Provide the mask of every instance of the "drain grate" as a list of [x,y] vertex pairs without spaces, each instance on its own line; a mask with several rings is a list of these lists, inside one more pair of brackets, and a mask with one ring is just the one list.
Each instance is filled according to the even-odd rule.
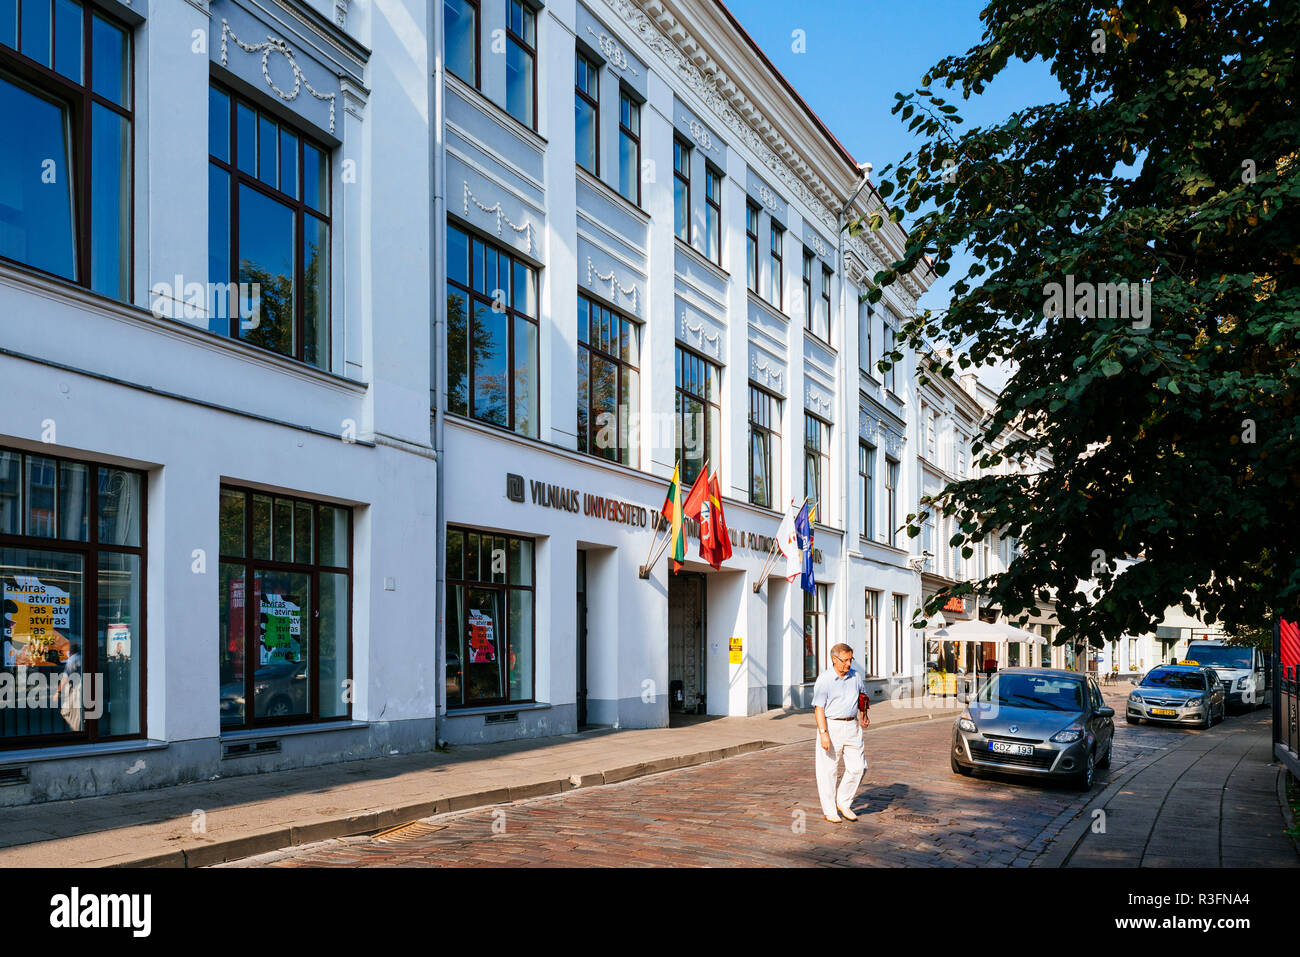
[[433,825],[423,821],[417,821],[388,829],[373,836],[375,840],[390,843],[408,842],[426,837],[444,828],[440,825]]

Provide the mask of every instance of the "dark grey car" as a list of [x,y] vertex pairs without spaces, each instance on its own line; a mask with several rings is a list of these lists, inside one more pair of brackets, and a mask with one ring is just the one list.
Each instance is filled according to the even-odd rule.
[[950,755],[952,771],[965,775],[978,768],[1016,774],[1065,779],[1085,790],[1092,786],[1095,768],[1109,765],[1114,737],[1113,708],[1106,706],[1095,680],[1078,672],[1032,668],[1000,670],[969,704],[954,724]]

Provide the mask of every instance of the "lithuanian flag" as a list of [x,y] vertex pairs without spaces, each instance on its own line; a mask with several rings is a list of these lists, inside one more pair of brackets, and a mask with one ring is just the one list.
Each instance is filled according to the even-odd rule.
[[679,465],[675,465],[674,471],[662,511],[663,516],[669,522],[669,546],[674,574],[681,569],[685,555],[685,533],[683,523],[682,495],[679,477]]

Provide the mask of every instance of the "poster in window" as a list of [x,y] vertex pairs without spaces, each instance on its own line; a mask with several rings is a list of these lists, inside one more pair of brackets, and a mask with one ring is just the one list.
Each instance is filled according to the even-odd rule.
[[262,627],[261,665],[280,662],[298,663],[301,659],[301,606],[279,594],[269,593],[261,600]]
[[70,648],[69,641],[58,629],[67,630],[70,626],[70,597],[68,592],[54,585],[42,582],[36,576],[17,575],[4,578],[4,625],[4,667],[40,667],[55,666],[67,660]]
[[129,623],[109,623],[106,627],[106,634],[109,658],[128,659],[131,655],[131,640]]
[[471,665],[496,662],[495,632],[492,618],[477,610],[471,610],[469,620],[469,652]]

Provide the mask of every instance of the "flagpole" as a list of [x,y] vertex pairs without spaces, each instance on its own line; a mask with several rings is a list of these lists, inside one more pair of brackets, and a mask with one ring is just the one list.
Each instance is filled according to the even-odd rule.
[[[649,578],[651,570],[662,553],[662,549],[652,557],[659,534],[659,519],[663,517],[661,511],[656,514],[654,533],[651,544],[647,554],[647,560],[640,570],[640,577],[644,579]],[[664,542],[664,548],[671,540],[671,524],[667,528],[668,534]],[[680,464],[680,458],[674,464],[674,475],[677,475]]]
[[[779,546],[779,541],[774,541],[772,548],[757,581],[753,583],[753,593],[756,594],[761,590],[762,584],[765,580],[775,560],[775,554],[778,550]],[[808,498],[805,496],[804,506],[808,503]],[[791,504],[793,507],[793,499]]]

